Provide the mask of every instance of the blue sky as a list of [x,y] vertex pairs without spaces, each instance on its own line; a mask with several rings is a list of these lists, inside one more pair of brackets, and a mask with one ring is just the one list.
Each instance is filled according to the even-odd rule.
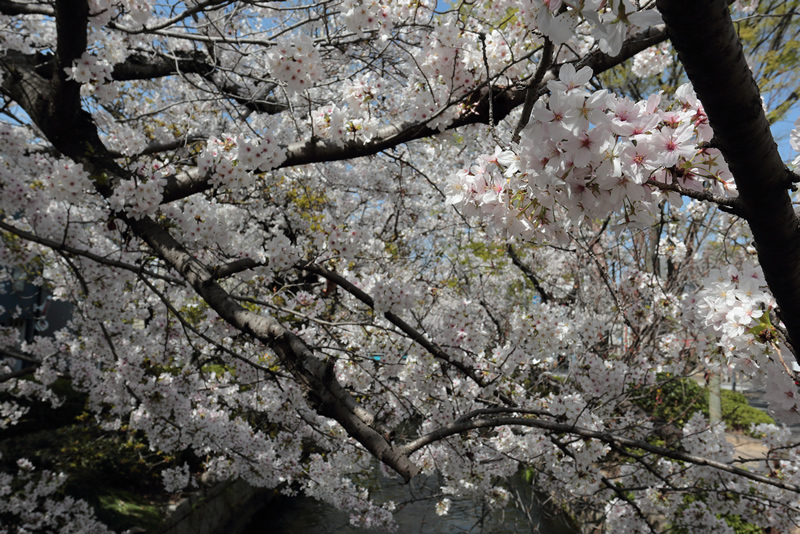
[[785,120],[775,123],[771,129],[779,148],[780,153],[784,161],[793,159],[796,154],[790,147],[790,133],[793,128],[794,122],[800,114],[800,107],[796,107],[788,112]]

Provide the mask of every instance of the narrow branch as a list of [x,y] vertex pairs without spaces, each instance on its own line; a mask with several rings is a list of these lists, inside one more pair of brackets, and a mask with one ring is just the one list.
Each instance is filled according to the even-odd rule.
[[0,383],[6,382],[10,380],[33,374],[39,366],[39,364],[31,367],[25,368],[0,375]]
[[618,498],[628,504],[633,509],[636,514],[647,526],[651,533],[655,534],[659,534],[659,532],[653,525],[636,502],[628,496],[624,488],[618,487],[610,481],[607,477],[601,475],[601,481],[605,486],[616,494]]
[[207,55],[199,51],[182,52],[178,51],[169,55],[145,56],[141,54],[133,55],[121,63],[115,65],[112,72],[112,79],[116,81],[147,80],[176,75],[198,74],[215,87],[221,95],[238,103],[251,111],[270,114],[275,114],[287,110],[289,106],[280,103],[273,97],[267,96],[278,86],[274,83],[265,83],[252,90],[234,82],[223,75]]
[[148,27],[144,26],[139,31],[146,33],[166,28],[175,24],[191,16],[194,16],[203,11],[207,8],[213,6],[224,6],[233,2],[236,0],[207,0],[200,2],[198,2],[177,15],[168,19],[164,20],[153,26]]
[[544,289],[533,271],[521,261],[510,242],[507,246],[507,251],[514,265],[517,266],[533,285],[536,290],[539,294],[542,300],[542,304],[546,304],[554,298]]
[[525,99],[521,116],[512,136],[512,141],[517,144],[520,139],[520,133],[528,123],[531,115],[534,104],[537,99],[537,92],[545,74],[552,64],[553,58],[554,47],[552,42],[549,38],[545,37],[544,47],[540,58],[540,62],[527,88]]
[[30,366],[25,368],[0,375],[0,383],[2,383],[17,378],[33,374],[42,362],[39,360],[9,348],[0,348],[0,356],[8,358],[12,358],[27,362],[31,364]]
[[123,62],[115,64],[112,71],[112,79],[116,81],[149,80],[174,75],[180,73],[205,75],[213,72],[215,68],[206,55],[199,51],[191,51],[187,52],[177,51],[170,55],[162,55],[146,56],[142,54],[134,54],[130,56]]
[[469,420],[480,416],[502,414],[519,414],[534,415],[544,417],[556,418],[557,417],[548,412],[543,410],[505,407],[493,407],[491,408],[487,408],[477,409],[467,413],[458,418],[454,423],[457,424],[469,421]]
[[[151,142],[139,153],[131,157],[136,157],[146,155],[150,155],[175,150],[182,147],[185,147],[194,143],[203,142],[207,141],[208,136],[204,135],[191,135],[170,141],[162,142]],[[109,156],[116,158],[122,158],[126,156],[119,152],[113,151],[109,151]]]
[[251,258],[242,258],[214,268],[211,271],[213,279],[218,280],[226,278],[235,274],[249,270],[259,266],[263,266],[266,265]]
[[[415,329],[394,313],[387,311],[382,315],[391,323],[398,328],[411,339],[421,346],[436,358],[445,361],[463,373],[481,387],[487,387],[487,383],[473,368],[452,357],[437,345],[426,338],[422,333]],[[299,266],[304,270],[314,273],[334,282],[363,303],[374,309],[374,300],[365,292],[340,275],[316,265],[310,264]],[[511,399],[501,394],[501,399],[508,404],[514,404]]]
[[547,430],[560,434],[568,434],[593,439],[618,447],[628,447],[644,450],[655,455],[700,466],[710,467],[717,470],[771,486],[787,490],[796,493],[800,493],[800,486],[765,476],[720,462],[675,450],[657,446],[644,441],[617,436],[607,432],[596,431],[573,425],[525,417],[504,417],[500,418],[480,418],[467,422],[455,423],[448,425],[410,442],[398,448],[401,453],[409,455],[423,447],[441,440],[447,437],[467,432],[471,430],[504,426],[522,426]]
[[[607,488],[612,490],[618,497],[620,499],[624,501],[633,509],[643,522],[647,525],[653,534],[658,534],[657,532],[647,519],[643,512],[636,502],[632,500],[629,496],[625,494],[624,490],[611,482],[606,476],[600,475],[600,479]],[[557,446],[565,455],[576,461],[575,454],[569,449],[567,445],[554,435],[550,435],[551,442]]]
[[0,220],[0,229],[5,230],[25,240],[38,243],[51,249],[64,252],[89,259],[97,263],[126,270],[137,274],[144,273],[151,277],[163,280],[172,283],[180,285],[185,285],[185,281],[178,278],[162,275],[143,268],[142,267],[107,258],[90,252],[66,245],[60,242],[38,236],[29,232],[19,229]]
[[254,362],[247,358],[234,352],[212,338],[201,332],[189,323],[177,309],[173,305],[167,296],[160,291],[144,276],[139,276],[140,280],[160,299],[165,306],[176,318],[181,324],[185,331],[189,331],[193,333],[201,339],[237,360],[241,361],[254,368],[272,375],[275,375],[270,369]]
[[37,365],[41,364],[41,361],[37,359],[9,348],[0,348],[0,355],[13,358],[30,363]]
[[596,75],[619,65],[631,58],[640,52],[650,47],[661,43],[667,40],[668,36],[666,26],[662,25],[651,26],[627,38],[624,42],[619,54],[615,56],[611,56],[598,50],[594,51],[578,61],[575,65],[576,71],[585,66],[590,66]]
[[215,72],[204,77],[205,79],[215,86],[224,96],[232,100],[246,108],[250,112],[255,112],[267,114],[276,114],[288,110],[289,108],[288,104],[278,102],[274,97],[267,97],[278,85],[274,83],[266,83],[254,90],[248,89],[227,79],[219,72]]
[[663,183],[650,178],[644,183],[663,191],[668,191],[675,192],[681,195],[698,200],[715,203],[721,207],[725,207],[727,212],[740,216],[736,198],[725,197],[714,194],[708,191],[699,191],[685,188],[676,183]]

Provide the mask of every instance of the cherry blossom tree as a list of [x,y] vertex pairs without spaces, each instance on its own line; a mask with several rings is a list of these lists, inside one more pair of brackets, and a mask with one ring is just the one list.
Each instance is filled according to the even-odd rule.
[[[7,272],[15,268],[75,307],[69,325],[52,336],[22,340],[14,326],[0,328],[5,393],[59,403],[49,386],[62,375],[87,394],[94,416],[107,429],[125,426],[144,434],[153,449],[193,453],[209,477],[301,492],[350,511],[353,524],[391,529],[394,503],[371,500],[353,475],[379,469],[405,480],[437,472],[442,481],[438,513],[447,513],[447,496],[473,495],[501,507],[511,498],[502,481],[526,467],[537,490],[615,532],[658,531],[666,527],[730,533],[726,515],[787,532],[800,518],[800,460],[786,426],[761,425],[770,461],[754,466],[736,457],[723,427],[696,414],[682,428],[639,409],[638,399],[653,392],[664,377],[735,371],[767,384],[771,412],[784,423],[800,420],[791,367],[800,333],[800,236],[791,194],[798,179],[778,153],[755,80],[737,35],[737,24],[769,16],[774,6],[755,1],[511,0],[447,4],[428,1],[325,0],[312,2],[101,0],[1,1],[0,6],[2,117],[0,124],[0,256]],[[21,529],[56,529],[48,520],[84,532],[105,530],[82,504],[54,502],[52,472],[36,480],[30,460],[3,458],[16,467],[2,474],[0,517]],[[690,84],[636,98],[600,87],[601,74],[628,61],[639,77],[667,68],[672,46]],[[184,463],[163,471],[165,488],[176,493],[197,483],[196,474]],[[25,416],[18,403],[1,404],[3,427]],[[32,365],[13,372],[16,359]]]

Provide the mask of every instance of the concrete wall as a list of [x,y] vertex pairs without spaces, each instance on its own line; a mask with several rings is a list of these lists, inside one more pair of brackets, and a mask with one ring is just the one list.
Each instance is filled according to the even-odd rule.
[[245,528],[254,515],[269,498],[271,492],[255,488],[240,480],[221,483],[207,489],[190,495],[177,504],[169,507],[167,519],[156,534],[236,534]]

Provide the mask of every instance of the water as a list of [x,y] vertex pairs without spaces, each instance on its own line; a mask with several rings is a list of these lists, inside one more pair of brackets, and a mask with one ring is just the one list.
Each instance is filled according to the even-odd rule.
[[[370,485],[373,498],[378,502],[394,501],[398,507],[394,515],[399,528],[398,533],[443,534],[473,533],[494,534],[539,533],[544,534],[568,534],[573,532],[561,521],[544,518],[531,489],[520,477],[512,479],[504,486],[526,504],[527,513],[513,506],[493,511],[481,503],[471,499],[452,497],[448,515],[438,516],[435,512],[435,504],[441,497],[436,477],[416,477],[411,484],[405,485],[394,479],[377,477]],[[269,501],[257,514],[242,534],[374,534],[382,531],[358,528],[350,526],[348,513],[340,511],[331,506],[306,497],[281,497]]]

